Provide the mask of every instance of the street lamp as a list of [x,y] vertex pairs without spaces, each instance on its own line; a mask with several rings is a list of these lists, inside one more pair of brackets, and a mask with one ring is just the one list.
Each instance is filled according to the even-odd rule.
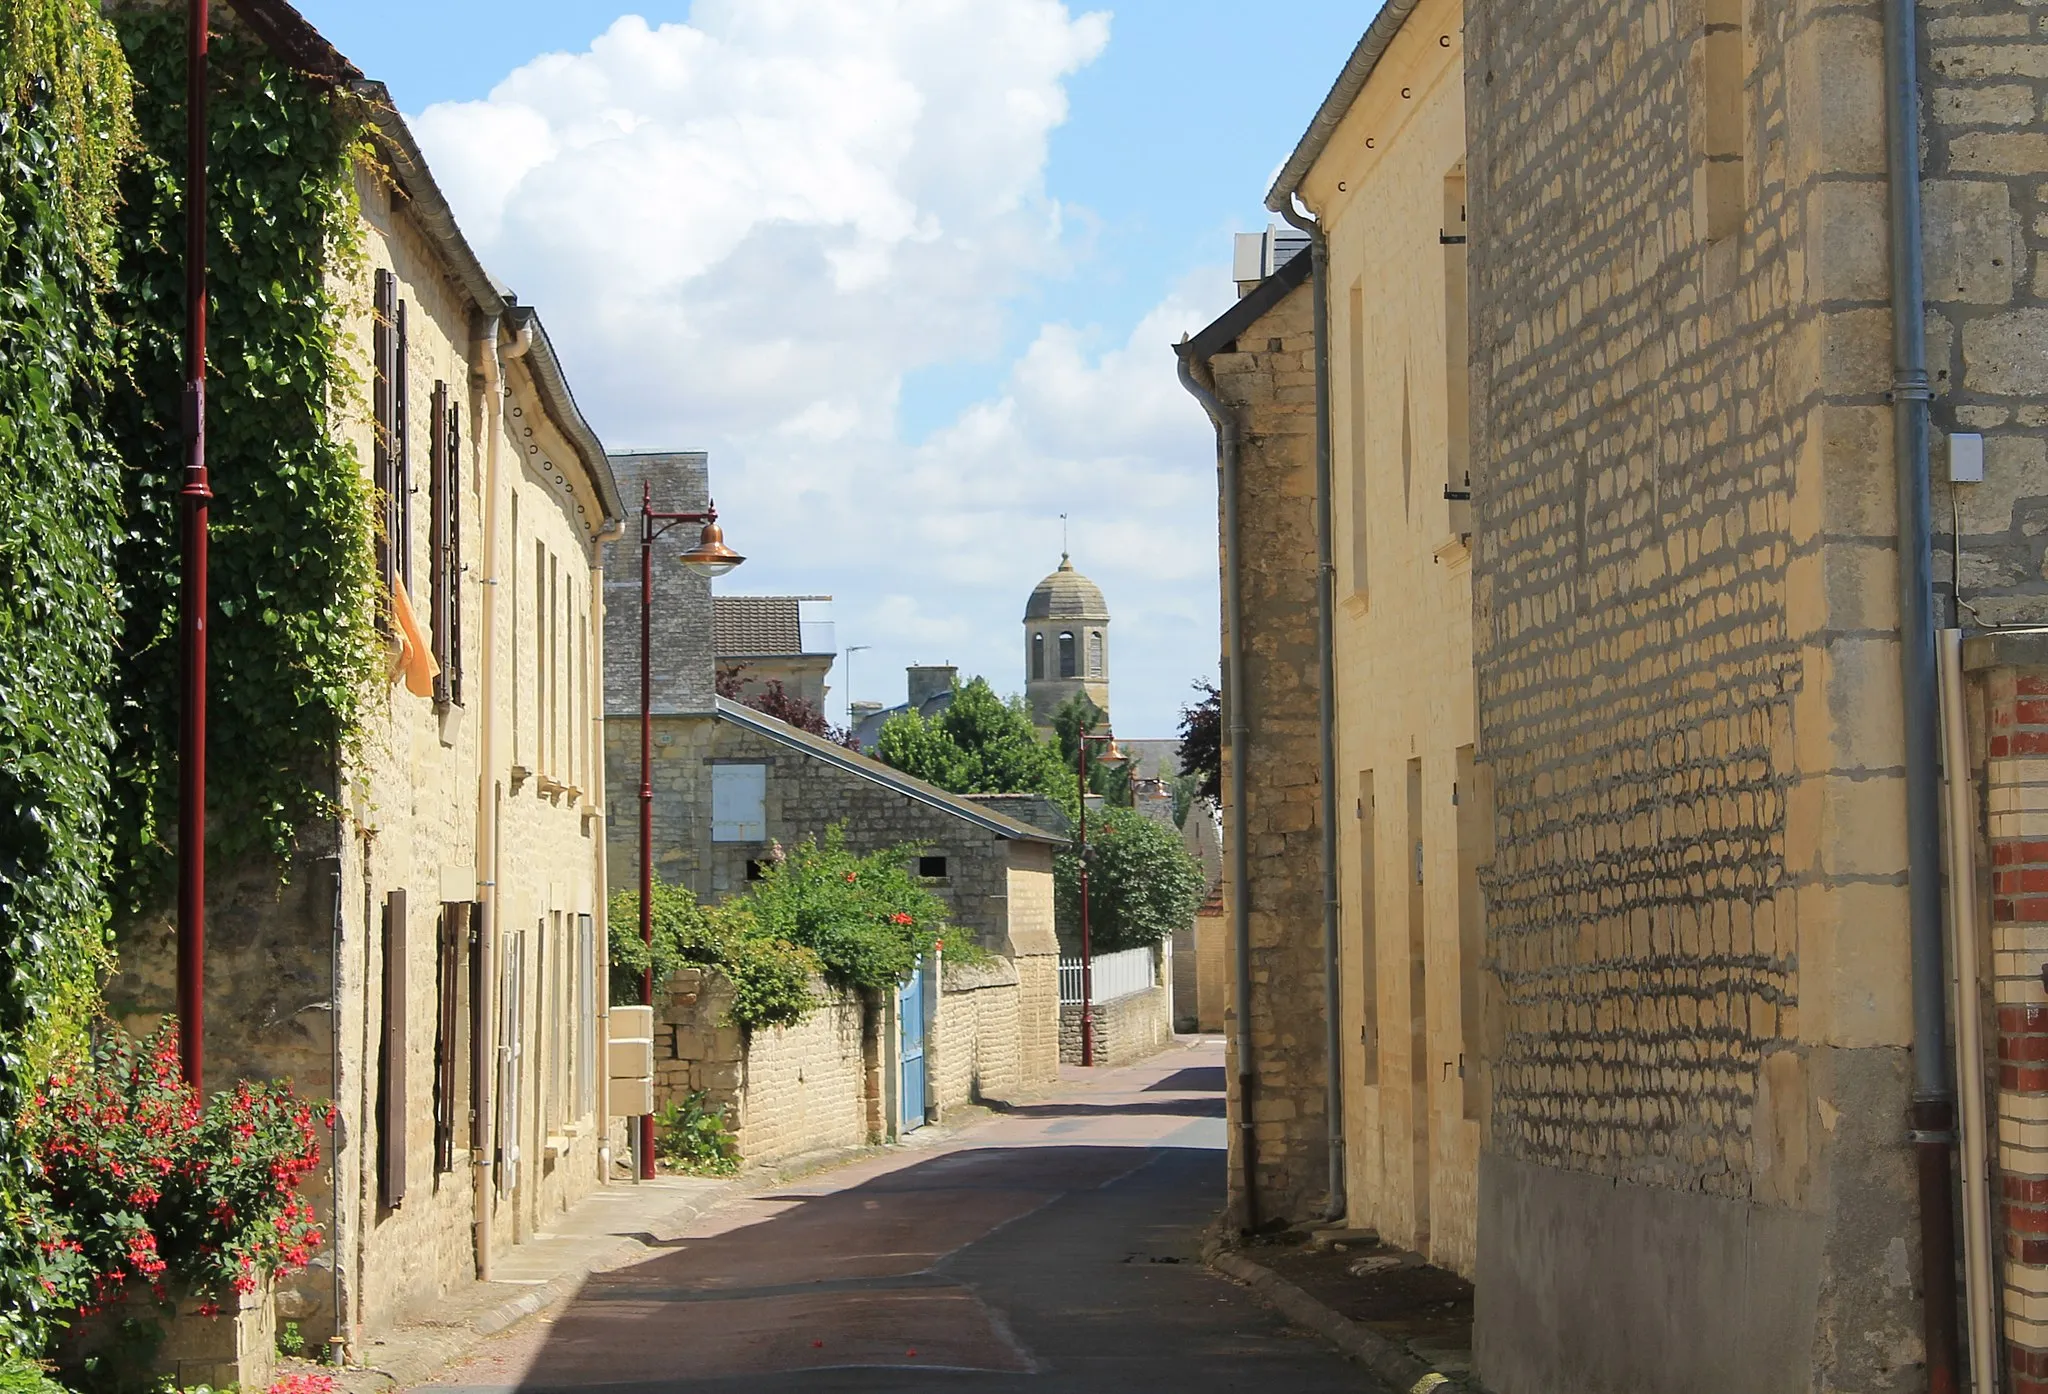
[[[651,480],[643,482],[641,565],[640,724],[641,744],[639,894],[640,926],[648,957],[643,976],[643,1004],[651,1009],[654,1003],[652,903],[651,660],[652,554],[655,540],[677,525],[693,523],[703,525],[698,544],[679,558],[683,565],[707,578],[725,575],[745,559],[725,545],[714,505],[702,511],[656,511],[651,504]],[[654,1179],[654,1117],[649,1114],[641,1116],[639,1130],[639,1177],[644,1180]]]
[[1080,734],[1077,769],[1079,792],[1079,831],[1078,846],[1082,974],[1081,1031],[1081,1064],[1088,1068],[1094,1064],[1094,1043],[1092,1013],[1092,946],[1090,920],[1087,848],[1087,810],[1089,751],[1091,742],[1104,743],[1105,747],[1095,763],[1112,770],[1127,764],[1128,758],[1116,744],[1112,733],[1096,735],[1083,730]]
[[852,645],[845,649],[847,701],[847,730],[853,731],[855,723],[853,708],[855,693],[853,679],[853,654],[871,649],[872,645]]

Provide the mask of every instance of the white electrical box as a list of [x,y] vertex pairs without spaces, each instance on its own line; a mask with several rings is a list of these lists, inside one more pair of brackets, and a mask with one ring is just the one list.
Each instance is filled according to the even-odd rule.
[[1976,433],[1953,433],[1948,437],[1949,479],[1951,483],[1982,483],[1985,478],[1985,452],[1983,435]]

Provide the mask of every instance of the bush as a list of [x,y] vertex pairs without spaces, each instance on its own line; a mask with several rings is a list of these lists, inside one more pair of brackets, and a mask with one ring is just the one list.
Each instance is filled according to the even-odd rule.
[[88,1315],[133,1282],[147,1284],[161,1300],[175,1287],[213,1301],[252,1291],[266,1276],[304,1268],[322,1236],[297,1188],[319,1161],[313,1105],[295,1097],[288,1085],[239,1083],[204,1106],[180,1074],[174,1024],[167,1023],[139,1047],[123,1035],[107,1042],[76,1072],[60,1072],[33,1102],[23,1127],[41,1171],[35,1186],[52,1232],[42,1244],[46,1259],[42,1282],[49,1296]]
[[[1187,853],[1174,829],[1129,809],[1107,808],[1089,814],[1088,862],[1092,951],[1102,953],[1156,944],[1191,924],[1206,892],[1206,879],[1199,863]],[[1079,948],[1079,877],[1081,862],[1077,846],[1068,846],[1055,859],[1057,927],[1063,945],[1071,951]]]
[[[731,1023],[748,1028],[797,1024],[815,1005],[809,982],[823,968],[814,953],[764,934],[750,917],[700,905],[686,887],[656,881],[652,894],[653,963],[657,989],[686,964],[723,972],[735,988],[730,1014]],[[611,1001],[616,1006],[641,1002],[644,972],[650,956],[640,931],[638,893],[621,891],[612,898],[607,922],[611,955]]]
[[724,907],[733,917],[748,924],[747,937],[783,941],[815,953],[827,980],[836,986],[874,992],[889,990],[905,979],[922,957],[940,944],[947,925],[945,904],[909,869],[922,848],[905,844],[859,858],[845,848],[843,826],[830,828],[822,844],[811,838],[769,862],[761,879],[750,884],[748,893]]
[[663,1106],[656,1114],[656,1154],[662,1160],[670,1163],[678,1170],[692,1175],[731,1176],[737,1172],[741,1160],[736,1141],[720,1110],[705,1107],[706,1091],[698,1090]]

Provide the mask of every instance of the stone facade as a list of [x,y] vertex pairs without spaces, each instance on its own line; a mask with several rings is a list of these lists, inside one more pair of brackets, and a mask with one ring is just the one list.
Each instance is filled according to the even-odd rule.
[[1346,1189],[1348,1221],[1469,1277],[1476,1260],[1476,1185],[1484,1100],[1480,1043],[1481,871],[1486,818],[1477,761],[1471,628],[1470,525],[1469,487],[1464,226],[1465,143],[1460,10],[1456,0],[1423,0],[1364,82],[1299,191],[1327,236],[1334,579],[1338,605],[1333,616],[1340,807],[1348,816],[1338,842],[1343,1010]]
[[[1170,988],[1165,983],[1150,989],[1092,1005],[1095,1067],[1119,1067],[1151,1057],[1171,1043],[1173,1035]],[[1060,1046],[1062,1064],[1079,1065],[1083,1059],[1080,1005],[1062,1004]]]
[[[1241,424],[1240,494],[1246,739],[1240,749],[1229,734],[1234,719],[1225,702],[1224,790],[1229,798],[1234,763],[1244,761],[1247,806],[1225,809],[1225,842],[1244,830],[1252,881],[1240,887],[1225,869],[1225,907],[1247,902],[1251,923],[1254,1164],[1252,1183],[1260,1223],[1308,1222],[1328,1209],[1321,886],[1312,870],[1321,866],[1314,500],[1315,411],[1313,318],[1306,259],[1297,257],[1181,349]],[[1230,1129],[1230,1213],[1244,1219],[1242,1134]],[[1228,1046],[1228,1105],[1233,1121],[1244,1116],[1234,1030]],[[1225,1016],[1232,1022],[1245,1005],[1232,1000]]]
[[[461,561],[448,671],[462,680],[439,697],[413,695],[394,670],[367,700],[360,749],[340,767],[339,817],[303,828],[289,867],[215,867],[209,881],[208,1083],[288,1075],[304,1094],[334,1100],[341,1125],[323,1145],[328,1173],[307,1186],[329,1238],[311,1269],[279,1288],[276,1311],[317,1342],[337,1332],[354,1344],[475,1275],[476,1167],[489,1168],[493,1251],[501,1252],[603,1181],[601,1087],[587,1087],[603,1035],[603,934],[589,927],[603,900],[602,769],[596,686],[603,610],[593,580],[604,533],[621,512],[606,462],[569,398],[546,334],[531,311],[509,304],[468,254],[401,120],[375,102],[374,143],[358,171],[362,259],[336,267],[358,380],[372,381],[372,279],[386,272],[405,317],[404,372],[392,384],[411,421],[412,525],[398,540],[423,628],[438,582],[428,505],[437,487],[453,491]],[[173,1004],[174,928],[169,910],[123,926],[110,1009],[138,1030]],[[442,484],[430,483],[434,407],[453,407],[460,433]],[[339,426],[369,470],[373,422],[359,406]],[[480,866],[479,811],[486,806],[499,836],[497,865]],[[476,907],[494,883],[496,911],[489,940],[475,938]],[[479,1121],[478,1078],[492,1079],[501,1105]],[[321,49],[325,41],[282,9],[273,20]],[[520,996],[489,1011],[490,989],[516,982]],[[496,648],[484,651],[485,606],[495,606]],[[500,1043],[516,1048],[505,1068],[486,1073]],[[496,729],[492,768],[483,768],[486,725]],[[497,970],[517,960],[522,975],[505,980]]]

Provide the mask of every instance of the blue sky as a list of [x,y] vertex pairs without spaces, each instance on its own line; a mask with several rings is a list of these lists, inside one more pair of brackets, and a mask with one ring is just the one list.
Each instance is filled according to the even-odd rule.
[[[1377,6],[1309,1],[1269,15],[1241,4],[1156,0],[1061,12],[1046,0],[970,0],[966,23],[958,0],[730,0],[640,5],[304,0],[302,11],[366,72],[388,84],[487,262],[547,319],[587,414],[608,445],[708,447],[729,535],[752,560],[721,587],[734,593],[831,592],[842,644],[872,644],[859,658],[858,697],[901,701],[903,663],[953,660],[1011,690],[1021,683],[1020,606],[1033,583],[1058,560],[1059,511],[1073,511],[1075,562],[1103,585],[1113,610],[1113,712],[1124,735],[1166,735],[1191,679],[1216,670],[1213,465],[1205,422],[1174,384],[1169,342],[1227,306],[1229,234],[1264,226],[1263,192]],[[543,132],[558,161],[505,169],[509,132]],[[631,318],[641,298],[666,306],[658,331]],[[776,95],[778,76],[809,64],[817,74]],[[637,135],[608,142],[589,131],[609,120]],[[721,101],[741,109],[737,127],[720,127]],[[733,149],[754,152],[743,174],[731,173]]]

